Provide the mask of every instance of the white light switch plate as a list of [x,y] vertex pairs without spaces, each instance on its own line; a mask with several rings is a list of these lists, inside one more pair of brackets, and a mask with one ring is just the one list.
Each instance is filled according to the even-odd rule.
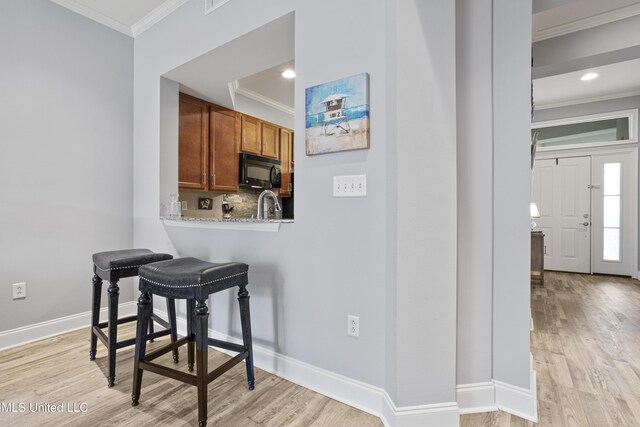
[[351,175],[347,176],[333,176],[333,197],[366,197],[366,175]]

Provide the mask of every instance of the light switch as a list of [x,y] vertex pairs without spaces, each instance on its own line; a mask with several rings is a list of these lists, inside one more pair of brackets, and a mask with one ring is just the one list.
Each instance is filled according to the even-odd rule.
[[351,175],[347,176],[333,176],[333,193],[334,197],[366,197],[366,175]]

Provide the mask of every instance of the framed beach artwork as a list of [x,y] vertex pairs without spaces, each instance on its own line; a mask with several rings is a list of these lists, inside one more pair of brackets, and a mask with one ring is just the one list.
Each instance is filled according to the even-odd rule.
[[345,78],[311,87],[305,90],[306,115],[305,132],[306,155],[312,155],[351,150],[366,149],[370,148],[369,95],[369,73],[362,73]]

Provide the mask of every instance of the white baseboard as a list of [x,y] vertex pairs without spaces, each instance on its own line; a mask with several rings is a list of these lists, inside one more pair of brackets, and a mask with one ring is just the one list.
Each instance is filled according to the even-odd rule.
[[[54,336],[86,327],[88,328],[91,323],[91,311],[76,314],[31,325],[0,332],[0,350],[3,350]],[[135,302],[128,302],[119,304],[118,309],[119,316],[123,317],[136,314],[137,307]],[[100,321],[105,321],[107,318],[107,308],[101,308],[100,315]]]
[[493,382],[484,382],[482,383],[475,383],[459,385],[456,387],[457,397],[457,401],[460,408],[460,413],[464,414],[496,411],[498,408],[496,404],[495,393],[495,386]]
[[383,408],[383,416],[379,416],[386,427],[425,427],[429,426],[440,427],[459,427],[460,423],[460,410],[456,402],[451,402],[405,407],[397,407],[385,390],[384,395],[386,408]]
[[[536,376],[535,371],[531,370],[531,391],[495,380],[491,382],[457,385],[457,402],[451,402],[398,408],[384,389],[311,365],[254,344],[254,362],[257,367],[280,377],[378,417],[386,427],[426,427],[430,426],[445,427],[458,427],[460,414],[493,411],[499,409],[528,420],[537,422]],[[0,332],[0,351],[85,327],[90,324],[90,311],[11,330]],[[119,316],[126,316],[136,314],[136,302],[127,302],[119,305]],[[209,336],[220,340],[241,343],[238,339],[209,328]],[[178,317],[178,330],[181,335],[186,335],[186,319]],[[100,314],[101,321],[106,320],[107,308],[102,308]],[[166,318],[167,313],[155,308],[156,313]]]
[[457,386],[457,401],[460,408],[460,413],[464,414],[495,411],[500,410],[504,411],[530,421],[537,422],[537,403],[536,372],[531,368],[530,379],[530,390],[495,380],[489,382],[460,385]]
[[495,387],[496,403],[499,409],[530,421],[538,422],[537,405],[537,397],[536,374],[534,370],[531,370],[530,379],[530,388],[529,390],[509,384],[494,380]]
[[[386,427],[458,427],[460,411],[456,402],[408,407],[396,407],[391,398],[384,389],[320,368],[254,344],[254,365],[258,368],[331,398],[380,418]],[[210,338],[242,344],[240,339],[209,329],[208,333]],[[177,317],[178,331],[180,335],[186,335],[186,319]],[[236,353],[217,348],[216,350],[232,355]],[[154,309],[160,315],[165,317],[167,313]]]

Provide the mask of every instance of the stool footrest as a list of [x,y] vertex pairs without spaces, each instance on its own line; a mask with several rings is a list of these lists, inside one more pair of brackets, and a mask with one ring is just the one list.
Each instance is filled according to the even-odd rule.
[[165,376],[188,384],[196,386],[197,384],[197,378],[195,375],[189,374],[170,368],[154,363],[146,361],[139,361],[139,368],[153,372],[157,374]]
[[188,341],[188,337],[183,337],[173,343],[167,345],[152,352],[146,354],[144,360],[148,362],[153,360],[173,350],[178,348],[184,344]]
[[166,321],[155,314],[151,314],[151,319],[162,326],[167,329],[170,329],[170,324]]
[[207,384],[211,382],[239,363],[247,357],[248,353],[247,351],[244,351],[213,370],[207,376]]
[[107,348],[108,346],[108,338],[106,334],[97,326],[93,326],[93,331],[94,333]]
[[[108,336],[102,330],[99,326],[94,326],[93,329],[94,333],[107,348],[109,347]],[[147,335],[148,340],[159,338],[170,334],[172,330],[168,329],[163,330],[159,331]],[[124,340],[116,343],[116,349],[123,348],[135,344],[136,340],[135,338]]]
[[240,353],[245,351],[245,347],[243,345],[232,343],[211,338],[208,338],[208,344],[211,346],[221,348],[228,350],[233,351]]
[[[117,322],[118,325],[129,322],[136,321],[137,317],[136,315],[130,315],[132,316],[128,316],[118,319]],[[108,321],[106,321],[98,323],[99,328],[104,328],[108,326]]]

